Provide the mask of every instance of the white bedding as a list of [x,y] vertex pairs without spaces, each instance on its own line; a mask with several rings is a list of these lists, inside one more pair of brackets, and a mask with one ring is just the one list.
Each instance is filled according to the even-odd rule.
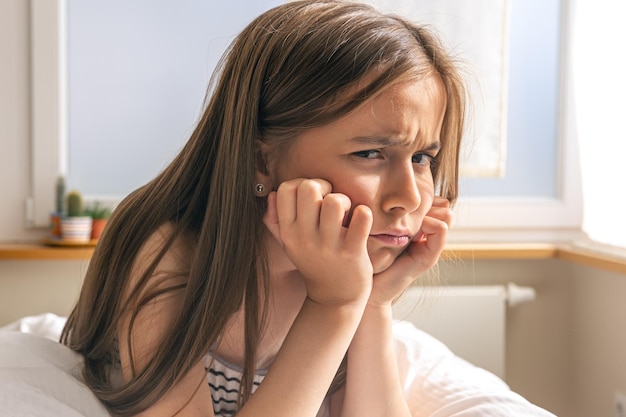
[[[7,330],[0,330],[0,416],[27,416],[78,417],[82,416],[97,417],[109,417],[109,413],[94,395],[81,381],[80,371],[82,364],[82,357],[70,349],[48,338],[38,334]],[[29,318],[33,327],[27,328],[31,330],[41,329],[46,336],[51,337],[52,333],[34,318]],[[19,323],[10,327],[23,326]],[[58,325],[58,320],[50,324]],[[47,315],[46,320],[52,318]]]
[[[82,382],[80,373],[82,357],[56,341],[66,319],[50,314],[25,318],[0,329],[0,416],[102,417],[109,416],[105,408]],[[514,392],[498,377],[457,357],[440,342],[406,322],[396,322],[394,328],[399,364],[404,382],[405,392],[414,416],[445,417],[533,416],[550,417],[552,414],[535,406]]]

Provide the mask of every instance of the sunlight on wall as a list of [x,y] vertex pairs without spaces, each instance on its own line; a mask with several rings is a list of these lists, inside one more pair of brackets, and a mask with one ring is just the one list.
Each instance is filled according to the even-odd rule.
[[578,0],[576,4],[575,33],[573,56],[576,103],[581,161],[584,213],[583,227],[592,239],[607,244],[626,247],[626,159],[626,130],[624,126],[626,117],[626,62],[623,54],[626,37],[626,26],[623,21],[626,16],[626,3],[609,0]]

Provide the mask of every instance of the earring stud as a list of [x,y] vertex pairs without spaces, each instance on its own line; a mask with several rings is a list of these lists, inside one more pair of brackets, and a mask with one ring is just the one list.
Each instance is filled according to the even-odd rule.
[[255,188],[257,193],[260,194],[262,194],[265,190],[265,186],[263,184],[259,183],[260,184],[256,184]]

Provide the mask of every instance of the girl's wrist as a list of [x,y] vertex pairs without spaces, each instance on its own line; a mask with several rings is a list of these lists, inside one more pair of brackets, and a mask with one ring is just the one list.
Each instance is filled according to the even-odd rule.
[[369,321],[377,323],[379,325],[385,323],[392,323],[393,317],[392,302],[381,303],[375,302],[376,303],[368,302],[365,308],[363,315],[362,321]]
[[391,310],[393,304],[393,300],[378,300],[373,297],[369,297],[366,308],[371,311],[375,311],[386,312]]
[[307,295],[305,299],[305,304],[309,304],[313,308],[328,311],[336,317],[344,317],[348,318],[353,317],[362,317],[367,306],[367,298],[345,301],[321,302]]
[[367,288],[365,287],[352,290],[350,294],[345,294],[339,295],[336,293],[330,293],[329,295],[327,288],[320,291],[307,287],[307,299],[314,303],[334,308],[351,309],[363,310],[369,301],[371,293],[371,288]]

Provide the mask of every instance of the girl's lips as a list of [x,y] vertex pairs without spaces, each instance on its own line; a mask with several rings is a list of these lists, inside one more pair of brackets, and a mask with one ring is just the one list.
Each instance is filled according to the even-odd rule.
[[403,235],[397,236],[399,235],[381,234],[376,235],[369,236],[387,245],[400,247],[405,246],[409,244],[411,240],[409,236]]

